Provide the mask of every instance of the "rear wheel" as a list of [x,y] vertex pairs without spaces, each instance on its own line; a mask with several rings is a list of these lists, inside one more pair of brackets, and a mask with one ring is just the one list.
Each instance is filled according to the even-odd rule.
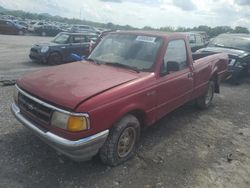
[[138,120],[135,116],[129,114],[129,115],[124,116],[120,121],[113,126],[107,139],[105,143],[100,150],[99,155],[103,163],[113,166],[115,166],[124,162],[130,158],[135,154],[135,146],[139,138],[140,134],[140,124]]
[[202,109],[206,109],[207,108],[211,105],[214,95],[214,81],[209,81],[207,90],[204,95],[197,99],[196,102],[197,106]]
[[58,65],[62,63],[62,57],[58,52],[54,52],[50,54],[48,58],[48,64],[54,65]]

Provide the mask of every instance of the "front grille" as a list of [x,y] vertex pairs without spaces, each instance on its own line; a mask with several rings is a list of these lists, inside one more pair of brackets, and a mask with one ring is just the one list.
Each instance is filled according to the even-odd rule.
[[38,53],[38,49],[34,48],[31,48],[31,51],[37,53]]
[[49,125],[50,119],[52,113],[52,109],[49,108],[31,99],[19,92],[18,99],[18,105],[20,109],[20,111],[25,117],[41,126],[46,127]]

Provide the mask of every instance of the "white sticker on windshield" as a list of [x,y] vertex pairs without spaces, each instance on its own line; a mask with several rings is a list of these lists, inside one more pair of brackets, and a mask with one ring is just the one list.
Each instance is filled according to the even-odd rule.
[[156,39],[156,37],[144,36],[137,36],[136,41],[147,42],[154,43]]

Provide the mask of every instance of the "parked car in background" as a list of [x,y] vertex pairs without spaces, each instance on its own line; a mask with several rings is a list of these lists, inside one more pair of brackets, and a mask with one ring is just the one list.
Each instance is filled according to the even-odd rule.
[[33,21],[29,24],[28,31],[33,32],[38,28],[44,25],[45,25],[45,23],[41,21],[34,21],[36,22]]
[[230,59],[229,66],[229,76],[230,80],[234,83],[238,83],[238,79],[239,77],[244,75],[250,73],[250,35],[248,34],[222,34],[212,39],[206,48],[201,49],[197,52],[213,52],[217,53],[220,52],[224,52],[228,54]]
[[26,31],[25,27],[21,25],[17,24],[12,21],[8,20],[0,20],[0,33],[5,34],[14,34],[23,35]]
[[193,33],[200,34],[202,36],[203,40],[206,45],[209,43],[209,37],[205,31],[192,31]]
[[[186,35],[174,33],[170,34],[154,32],[126,31],[109,33],[95,48],[85,62],[78,62],[39,71],[25,76],[17,81],[12,111],[16,118],[40,138],[61,153],[77,161],[86,160],[99,153],[101,160],[108,165],[115,166],[131,158],[135,153],[135,146],[139,139],[141,129],[152,125],[167,114],[191,100],[195,100],[199,108],[207,108],[211,105],[214,94],[220,92],[220,82],[226,74],[228,62],[228,56],[222,53],[213,55],[201,54],[193,56]],[[63,41],[69,37],[62,33],[63,38],[58,41]]]
[[117,32],[120,30],[105,30],[107,31],[103,31],[96,39],[95,41],[90,44],[90,53],[96,46],[97,45],[98,45],[104,37],[108,35],[109,33],[113,32]]
[[50,25],[44,25],[40,27],[39,27],[34,30],[34,33],[36,33],[42,36],[55,36],[59,33],[63,31],[63,30],[56,26]]
[[26,31],[28,28],[28,23],[27,23],[24,21],[14,20],[13,22],[16,24],[23,26],[25,29]]
[[72,33],[62,32],[57,35],[50,43],[36,44],[31,48],[29,56],[32,60],[50,64],[59,64],[72,61],[71,56],[72,53],[79,54],[77,55],[83,56],[87,56],[89,53],[89,46],[91,41],[90,38],[96,36],[95,34],[87,33]]
[[189,40],[189,42],[192,52],[194,52],[201,48],[204,48],[207,44],[207,43],[204,39],[202,35],[196,32],[184,32],[188,38]]
[[94,28],[94,27],[86,25],[75,25],[71,27],[71,32],[81,33],[82,32],[90,32],[99,34],[101,33]]

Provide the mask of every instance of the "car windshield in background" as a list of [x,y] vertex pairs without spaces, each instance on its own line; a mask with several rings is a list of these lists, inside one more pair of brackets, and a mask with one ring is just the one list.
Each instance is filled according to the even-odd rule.
[[66,44],[68,41],[70,36],[67,34],[60,34],[56,36],[52,41],[53,42],[59,44]]
[[156,57],[160,47],[163,43],[163,39],[159,37],[155,37],[139,35],[129,34],[118,34],[113,34],[109,35],[103,39],[100,43],[94,50],[88,58],[96,61],[101,64],[107,64],[115,66],[119,66],[124,68],[128,68],[135,69],[139,71],[151,71],[156,59]]
[[250,36],[249,38],[245,37],[238,37],[230,36],[226,36],[224,37],[217,37],[212,40],[209,44],[208,46],[212,47],[214,46],[226,48],[238,49],[240,50],[249,51],[250,53]]

